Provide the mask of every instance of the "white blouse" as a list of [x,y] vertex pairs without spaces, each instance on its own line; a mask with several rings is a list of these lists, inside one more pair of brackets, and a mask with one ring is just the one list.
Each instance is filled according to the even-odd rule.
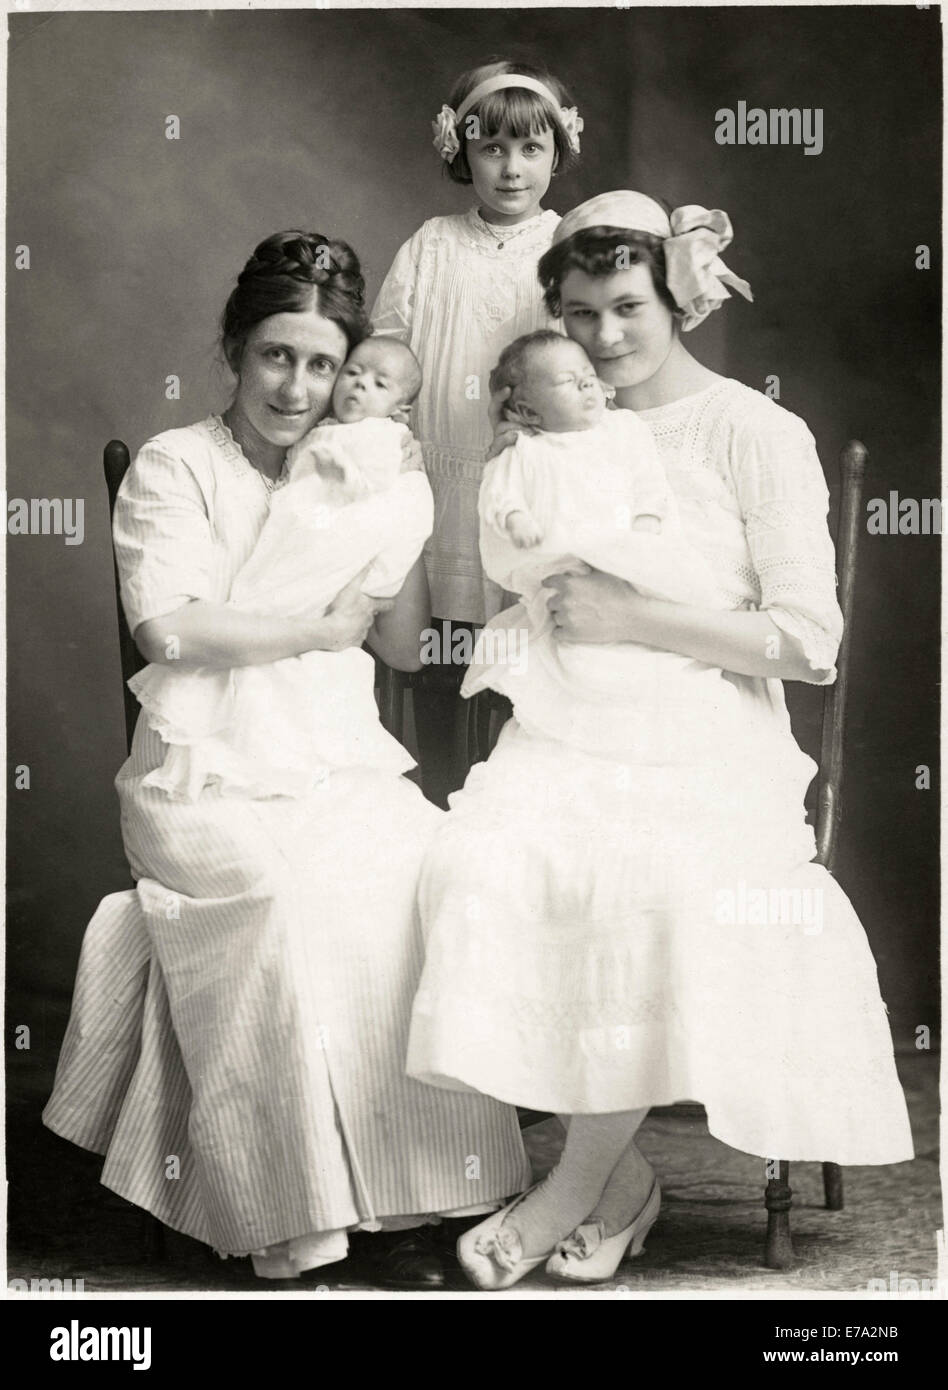
[[201,423],[160,433],[143,445],[122,482],[115,504],[113,534],[123,604],[132,633],[144,621],[173,612],[191,600],[227,601],[234,576],[250,556],[267,515],[271,491],[261,473],[251,465],[220,418],[213,415]]
[[760,393],[735,380],[723,378],[705,390],[665,406],[636,412],[651,428],[679,506],[686,535],[711,562],[719,582],[734,608],[765,609],[778,627],[799,640],[813,672],[813,684],[831,683],[844,621],[836,597],[835,551],[827,526],[828,490],[812,434],[804,421]]
[[523,223],[507,229],[487,224],[474,208],[465,214],[429,219],[399,249],[371,313],[375,332],[407,341],[421,363],[425,380],[412,414],[412,428],[421,445],[435,500],[435,531],[425,553],[434,616],[479,623],[501,608],[501,591],[482,575],[478,546],[477,496],[492,433],[488,417],[490,372],[504,347],[523,333],[559,326],[545,311],[536,265],[550,244],[560,216],[550,209]]

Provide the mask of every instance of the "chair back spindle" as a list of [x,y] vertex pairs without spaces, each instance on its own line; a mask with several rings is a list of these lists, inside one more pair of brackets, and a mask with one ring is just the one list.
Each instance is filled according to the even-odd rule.
[[[120,656],[123,686],[123,701],[127,749],[130,753],[140,705],[126,682],[147,664],[136,647],[128,626],[120,595],[120,581],[113,547],[113,568],[115,580]],[[105,447],[103,457],[104,470],[109,499],[110,521],[113,514],[118,490],[130,464],[129,448],[121,441],[112,439]]]
[[824,696],[816,827],[817,861],[831,872],[834,862],[842,810],[843,754],[855,588],[858,559],[858,545],[862,524],[862,498],[868,455],[867,447],[853,439],[840,452],[840,507],[836,546],[838,594],[844,625],[843,634],[837,659],[837,677],[834,684],[827,687]]

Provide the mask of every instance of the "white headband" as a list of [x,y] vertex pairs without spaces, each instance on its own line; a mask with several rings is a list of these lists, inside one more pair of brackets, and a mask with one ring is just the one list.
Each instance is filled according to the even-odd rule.
[[683,313],[682,331],[690,331],[729,297],[727,285],[752,302],[753,297],[748,283],[732,273],[717,255],[733,241],[733,231],[728,215],[719,209],[709,210],[697,205],[683,205],[669,214],[654,200],[638,192],[618,190],[589,199],[570,212],[559,222],[553,236],[553,244],[561,242],[579,231],[594,227],[606,227],[622,231],[646,232],[662,239],[666,265],[666,281],[670,294]]
[[549,87],[537,79],[521,74],[503,74],[485,80],[473,88],[456,112],[445,104],[431,125],[435,137],[433,142],[443,160],[451,161],[460,150],[457,128],[467,113],[478,103],[496,91],[511,88],[527,89],[543,97],[550,105],[565,134],[572,152],[578,154],[580,149],[579,136],[585,124],[575,108],[562,107]]

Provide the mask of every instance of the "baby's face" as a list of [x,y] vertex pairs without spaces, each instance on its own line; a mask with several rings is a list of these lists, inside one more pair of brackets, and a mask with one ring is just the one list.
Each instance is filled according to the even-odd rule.
[[394,414],[403,403],[407,390],[404,359],[398,348],[377,339],[367,339],[355,347],[341,368],[333,390],[332,409],[335,419],[341,423],[352,423],[368,418],[386,418]]
[[592,428],[601,418],[606,407],[606,395],[589,358],[579,344],[564,338],[563,343],[540,347],[530,356],[526,381],[514,392],[517,400],[528,407],[525,416],[532,412],[537,418],[531,422],[542,429],[554,432],[570,432]]

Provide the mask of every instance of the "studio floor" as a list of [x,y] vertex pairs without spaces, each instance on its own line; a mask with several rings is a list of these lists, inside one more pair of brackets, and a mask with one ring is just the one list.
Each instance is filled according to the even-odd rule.
[[[699,1290],[719,1295],[865,1292],[869,1281],[936,1280],[936,1232],[943,1224],[938,1162],[938,1059],[923,1053],[898,1059],[911,1114],[917,1156],[913,1161],[882,1168],[864,1167],[844,1169],[845,1210],[831,1213],[823,1205],[821,1167],[816,1163],[792,1164],[794,1268],[781,1272],[766,1269],[762,1261],[765,1222],[762,1161],[724,1146],[709,1135],[703,1118],[686,1107],[651,1114],[641,1132],[640,1144],[662,1180],[663,1209],[642,1256],[623,1265],[605,1291],[685,1293]],[[294,1285],[256,1280],[248,1260],[220,1260],[202,1244],[167,1231],[164,1256],[155,1262],[145,1258],[141,1213],[99,1185],[100,1157],[81,1151],[45,1130],[38,1119],[49,1080],[22,1054],[8,1088],[7,1172],[8,1180],[8,1279],[83,1279],[85,1292],[239,1292],[261,1294],[298,1290],[316,1297],[333,1290],[371,1290],[372,1284],[348,1261],[312,1272]],[[526,1125],[526,1140],[538,1177],[555,1161],[562,1137],[558,1121],[549,1119]],[[540,1269],[511,1291],[513,1296],[576,1295],[553,1286]]]

